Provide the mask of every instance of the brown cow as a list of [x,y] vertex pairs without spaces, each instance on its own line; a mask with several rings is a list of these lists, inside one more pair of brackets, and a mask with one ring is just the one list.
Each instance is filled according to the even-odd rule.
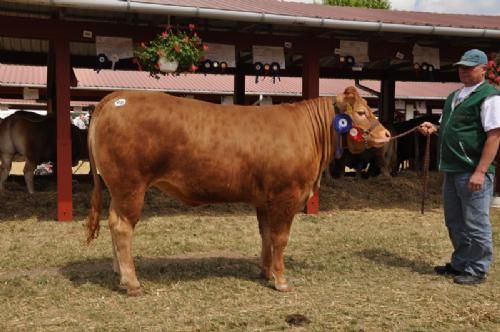
[[[14,157],[21,155],[26,158],[25,166],[23,171],[25,180],[29,193],[34,193],[34,171],[37,165],[43,162],[56,160],[56,121],[54,117],[50,116],[42,116],[35,113],[23,111],[18,111],[6,118],[0,124],[0,156],[1,160],[0,171],[0,190],[4,189],[4,183],[8,177]],[[85,159],[88,157],[87,146],[81,143],[86,141],[86,131],[83,131],[72,125],[71,127],[72,141],[72,158],[74,166],[81,159]]]
[[[131,249],[132,232],[140,217],[146,190],[153,186],[189,205],[225,202],[247,202],[255,206],[262,240],[261,263],[262,276],[269,279],[274,278],[275,288],[282,291],[289,289],[284,273],[284,251],[294,215],[304,207],[307,201],[320,186],[320,177],[332,156],[335,140],[332,124],[334,113],[331,98],[325,97],[289,104],[270,106],[250,106],[220,105],[154,92],[115,92],[105,97],[96,108],[89,129],[89,157],[94,180],[90,211],[87,223],[87,243],[98,236],[102,197],[98,170],[110,193],[109,221],[114,257],[113,270],[121,275],[120,284],[126,288],[129,295],[137,295],[142,291],[136,275]],[[367,140],[369,146],[380,146],[390,139],[390,133],[372,118],[359,115],[358,125],[366,129],[373,127]]]

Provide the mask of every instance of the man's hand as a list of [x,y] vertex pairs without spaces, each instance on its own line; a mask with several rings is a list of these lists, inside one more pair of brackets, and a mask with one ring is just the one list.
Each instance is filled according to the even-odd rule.
[[485,178],[485,173],[476,170],[471,176],[469,179],[468,188],[469,192],[473,192],[481,190],[484,184]]
[[435,125],[430,122],[428,122],[426,121],[419,125],[418,130],[420,133],[426,136],[430,135],[437,132],[438,130],[438,126]]

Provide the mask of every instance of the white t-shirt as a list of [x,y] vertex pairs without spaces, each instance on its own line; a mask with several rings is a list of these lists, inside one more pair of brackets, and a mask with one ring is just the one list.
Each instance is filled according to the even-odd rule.
[[[481,119],[484,130],[487,132],[493,129],[500,128],[500,95],[496,95],[487,97],[483,102],[481,106]],[[452,104],[452,109],[454,109],[454,105],[456,105],[458,100],[462,101],[466,98],[479,86],[484,82],[482,82],[470,87],[462,87],[454,96]]]

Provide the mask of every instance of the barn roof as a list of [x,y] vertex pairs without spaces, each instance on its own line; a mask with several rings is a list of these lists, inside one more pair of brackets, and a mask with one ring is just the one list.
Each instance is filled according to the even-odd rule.
[[[261,21],[265,21],[265,14],[271,14],[280,17],[293,17],[297,19],[296,24],[308,25],[306,21],[301,22],[300,18],[312,18],[364,22],[398,24],[422,26],[433,26],[478,29],[489,29],[500,30],[500,21],[498,16],[451,14],[403,11],[379,9],[352,7],[329,6],[317,4],[269,0],[148,0],[132,0],[130,8],[134,9],[134,3],[138,4],[159,5],[165,7],[195,8],[198,12],[198,16],[204,15],[201,9],[209,9],[226,11],[228,16],[233,13],[256,13],[260,15]],[[141,7],[137,6],[135,10],[139,11]],[[212,15],[218,14],[214,11]],[[208,10],[205,15],[209,15]],[[223,13],[218,13],[220,17]],[[248,16],[249,21],[252,16]]]
[[[92,69],[74,68],[77,84],[73,89],[97,90],[105,90],[110,91],[124,89],[133,89],[156,90],[175,93],[232,95],[234,91],[234,79],[232,75],[200,74],[182,74],[178,76],[164,76],[159,79],[151,78],[147,72],[112,70],[102,70],[98,72]],[[302,85],[301,78],[289,77],[276,78],[274,84],[272,77],[259,78],[257,84],[255,78],[247,75],[245,85],[247,94],[254,95],[289,96],[301,96]],[[13,65],[0,64],[0,86],[10,86],[45,87],[47,74],[46,67]],[[444,99],[450,92],[459,87],[461,83],[419,82],[396,82],[396,99]],[[347,86],[356,84],[353,79],[320,79],[320,95],[335,95],[343,90]],[[362,84],[375,91],[379,91],[381,82],[370,80],[362,80]],[[374,96],[364,91],[361,91],[365,97]]]

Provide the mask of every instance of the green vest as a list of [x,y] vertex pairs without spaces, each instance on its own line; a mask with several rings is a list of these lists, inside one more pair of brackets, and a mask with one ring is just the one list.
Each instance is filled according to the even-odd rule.
[[[441,120],[441,124],[439,134],[439,170],[446,172],[473,172],[479,162],[486,138],[486,134],[482,125],[480,113],[482,103],[489,95],[500,94],[494,87],[486,82],[483,82],[480,86],[475,89],[471,94],[452,110],[453,97],[459,91],[450,94],[445,102]],[[488,173],[494,174],[495,170],[495,161],[488,167]]]

